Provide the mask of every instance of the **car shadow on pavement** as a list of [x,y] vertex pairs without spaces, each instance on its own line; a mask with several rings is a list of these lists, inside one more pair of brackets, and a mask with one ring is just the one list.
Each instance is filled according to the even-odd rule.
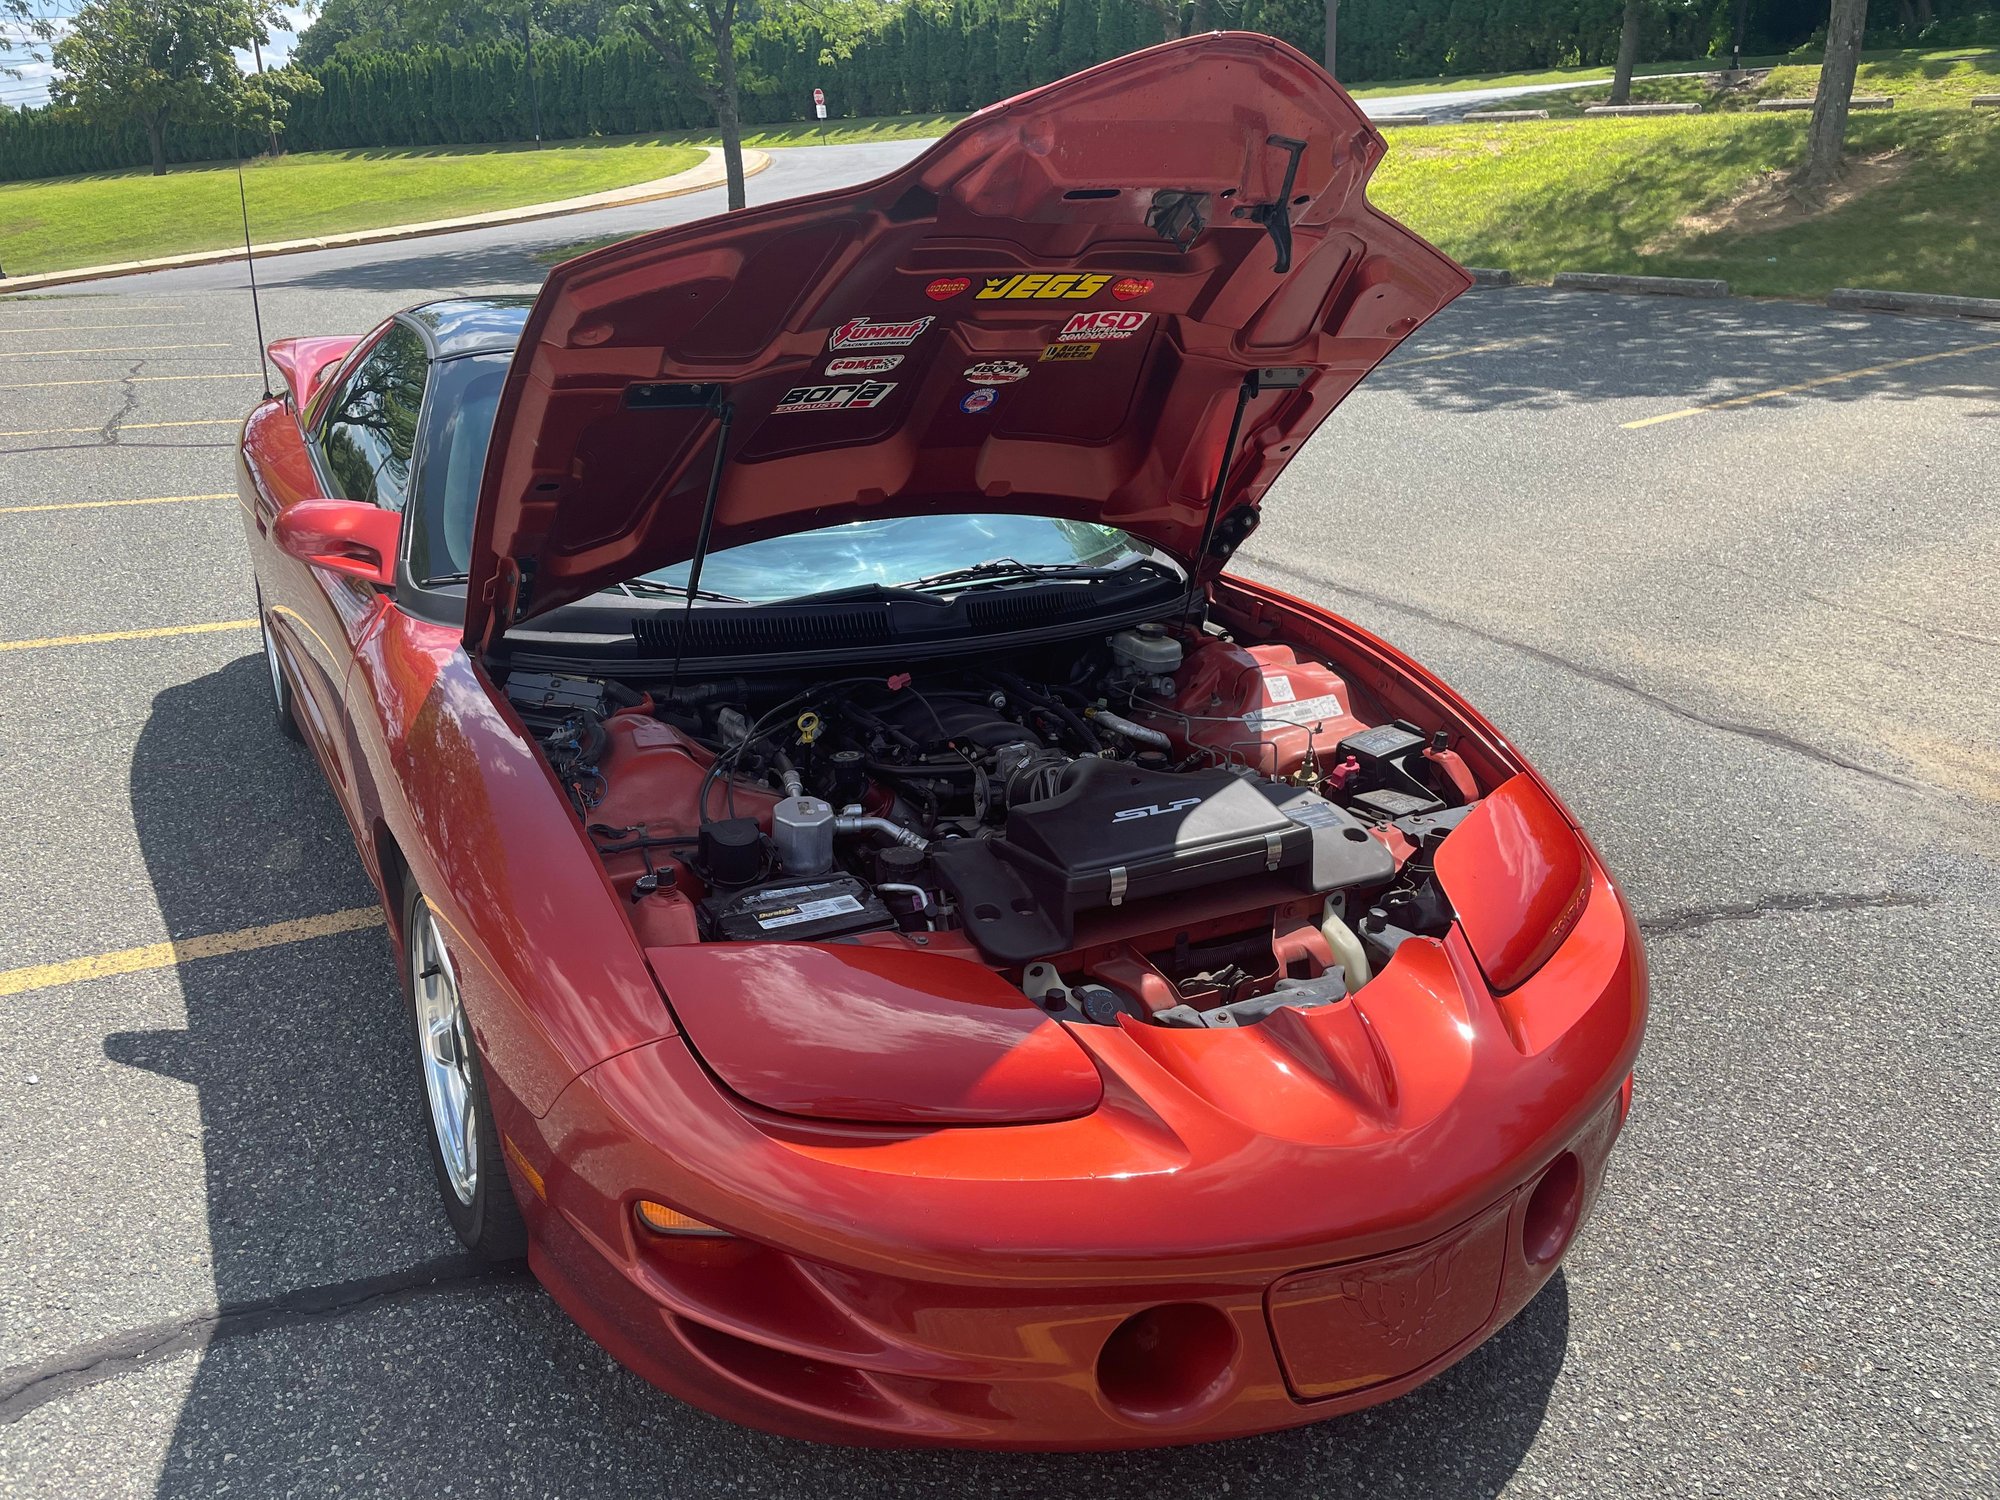
[[[171,1074],[196,1088],[218,1323],[195,1362],[155,1487],[159,1497],[467,1494],[521,1496],[797,1495],[817,1500],[907,1494],[1130,1497],[1294,1496],[1471,1497],[1498,1493],[1534,1442],[1567,1350],[1569,1294],[1560,1274],[1505,1331],[1432,1383],[1386,1407],[1286,1433],[1202,1447],[1104,1455],[998,1455],[824,1448],[740,1428],[680,1404],[617,1367],[526,1277],[485,1273],[461,1259],[436,1202],[395,969],[378,928],[181,965],[186,1029],[120,1033],[105,1041],[114,1062]],[[139,739],[130,789],[138,836],[160,909],[174,935],[221,931],[371,903],[343,821],[309,753],[272,728],[261,655],[159,693]]]

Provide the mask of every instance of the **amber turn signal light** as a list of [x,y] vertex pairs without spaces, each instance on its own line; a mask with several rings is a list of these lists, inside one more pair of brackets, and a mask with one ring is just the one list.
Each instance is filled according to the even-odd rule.
[[678,1236],[729,1237],[728,1232],[663,1204],[649,1200],[639,1200],[635,1205],[636,1216],[641,1226],[656,1234]]

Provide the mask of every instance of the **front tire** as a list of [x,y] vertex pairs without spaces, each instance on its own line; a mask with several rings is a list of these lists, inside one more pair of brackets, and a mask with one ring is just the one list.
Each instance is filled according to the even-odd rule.
[[528,1248],[525,1227],[507,1176],[478,1051],[461,999],[455,968],[445,946],[441,923],[412,881],[402,904],[402,980],[413,1026],[426,1137],[445,1212],[459,1238],[473,1254],[492,1263],[518,1260]]
[[271,632],[268,615],[259,588],[256,595],[258,619],[271,690],[275,724],[282,735],[295,742],[303,742],[303,735],[296,716],[293,690],[284,676],[275,640]]

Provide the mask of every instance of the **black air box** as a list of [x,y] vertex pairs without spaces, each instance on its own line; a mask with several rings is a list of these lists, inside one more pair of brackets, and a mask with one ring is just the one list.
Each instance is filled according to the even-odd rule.
[[1314,793],[1282,783],[1220,769],[1175,773],[1083,758],[1067,771],[1056,796],[1011,807],[1001,836],[933,844],[931,853],[940,879],[956,898],[966,930],[990,961],[1013,964],[1059,952],[1071,944],[1076,913],[1274,872],[1285,872],[1301,890],[1320,891],[1388,882],[1394,874],[1393,856],[1353,816]]

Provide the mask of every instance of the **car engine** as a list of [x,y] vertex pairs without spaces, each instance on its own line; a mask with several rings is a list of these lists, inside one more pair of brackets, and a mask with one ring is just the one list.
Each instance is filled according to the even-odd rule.
[[1242,645],[1215,630],[1159,622],[1004,659],[975,656],[922,671],[800,679],[730,677],[663,685],[515,669],[505,691],[567,793],[646,947],[703,942],[896,942],[976,959],[1006,974],[1050,1013],[1076,1021],[1215,1027],[1250,1025],[1279,1008],[1336,1004],[1415,935],[1442,935],[1453,915],[1431,872],[1431,855],[1481,794],[1444,733],[1372,713],[1334,667],[1279,645]]

